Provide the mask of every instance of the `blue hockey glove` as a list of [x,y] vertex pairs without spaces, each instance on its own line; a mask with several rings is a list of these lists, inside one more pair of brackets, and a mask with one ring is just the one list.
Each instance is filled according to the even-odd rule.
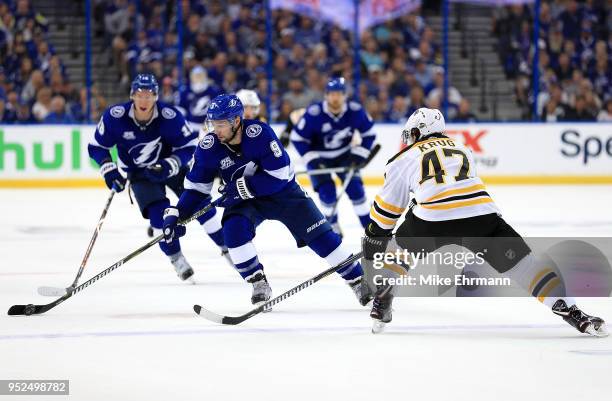
[[236,180],[231,182],[226,185],[219,188],[219,192],[224,195],[219,204],[220,207],[228,208],[238,204],[245,200],[254,198],[254,195],[249,189],[246,182],[245,177],[241,177]]
[[151,166],[147,167],[144,171],[145,176],[151,181],[158,183],[164,182],[170,178],[178,174],[180,170],[181,162],[177,157],[171,156],[160,161]]
[[100,168],[100,172],[102,175],[108,188],[112,190],[114,187],[116,192],[120,192],[124,190],[127,179],[121,175],[118,169],[116,164],[113,162],[105,162]]
[[177,239],[185,235],[186,231],[186,227],[183,225],[178,225],[179,215],[179,210],[175,207],[169,207],[164,210],[163,219],[163,232],[166,243],[171,243],[175,239]]

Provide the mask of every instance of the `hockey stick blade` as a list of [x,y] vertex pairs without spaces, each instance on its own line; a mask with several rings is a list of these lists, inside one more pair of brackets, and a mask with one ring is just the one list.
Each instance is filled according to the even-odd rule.
[[[164,238],[163,234],[158,236],[107,268],[83,283],[74,288],[73,291],[69,292],[52,302],[44,305],[36,305],[32,304],[24,305],[14,305],[10,307],[7,313],[12,316],[17,315],[25,315],[42,314],[55,307],[63,302],[96,282],[143,252],[159,242]],[[184,225],[190,222],[201,216],[216,206],[221,198],[218,198],[183,221],[178,223]]]
[[266,310],[299,292],[340,269],[355,262],[363,256],[363,252],[358,252],[339,264],[324,271],[291,289],[251,310],[245,314],[238,316],[223,316],[209,311],[198,305],[194,305],[193,308],[196,314],[212,322],[228,325],[236,325]]
[[71,287],[65,288],[54,287],[46,286],[42,286],[37,289],[38,294],[42,296],[57,297],[63,296],[75,289]]

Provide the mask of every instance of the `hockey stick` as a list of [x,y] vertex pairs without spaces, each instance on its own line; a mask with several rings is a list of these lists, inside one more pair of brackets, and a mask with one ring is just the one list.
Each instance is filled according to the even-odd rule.
[[75,278],[70,286],[66,288],[43,286],[38,288],[38,293],[43,296],[63,296],[70,292],[72,292],[76,286],[84,270],[84,269],[99,233],[114,196],[116,193],[115,186],[111,190],[105,206],[99,219],[91,239],[89,243],[79,269]]
[[380,149],[380,144],[376,144],[372,149],[368,157],[360,166],[352,167],[347,175],[344,180],[342,189],[339,195],[337,196],[335,204],[331,214],[329,215],[333,217],[336,213],[341,197],[345,194],[350,182],[356,173],[361,169],[367,166],[370,162],[376,155]]
[[[356,168],[352,166],[342,166],[340,167],[336,167],[324,168],[313,170],[309,170],[299,171],[294,174],[297,175],[321,175],[335,173],[344,173]],[[374,158],[380,149],[380,144],[376,144],[372,149],[367,159],[359,166],[357,166],[356,170],[362,169],[368,165],[370,161]]]
[[220,315],[205,309],[199,305],[193,305],[195,313],[208,320],[217,323],[229,325],[236,325],[268,309],[295,294],[310,286],[340,269],[358,260],[363,256],[363,252],[358,252],[339,264],[326,270],[307,280],[278,296],[253,309],[245,314],[238,316],[228,316]]
[[[48,304],[42,305],[36,305],[32,304],[24,305],[14,305],[9,308],[8,315],[23,315],[42,314],[55,307],[74,295],[78,293],[130,260],[139,255],[160,241],[165,237],[161,234],[104,270],[83,283],[56,300]],[[222,197],[220,197],[178,224],[184,225],[201,216],[209,211],[216,206]]]

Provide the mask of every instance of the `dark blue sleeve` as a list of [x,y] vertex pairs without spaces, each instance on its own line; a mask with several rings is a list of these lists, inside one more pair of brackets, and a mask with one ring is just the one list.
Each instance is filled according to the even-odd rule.
[[283,189],[286,185],[294,176],[288,155],[269,126],[262,124],[263,128],[263,132],[258,139],[258,152],[257,161],[260,168],[253,176],[246,178],[249,189],[257,196],[264,196],[273,194]]
[[181,219],[189,217],[196,211],[198,207],[204,207],[207,202],[210,202],[211,197],[210,194],[212,190],[214,179],[216,175],[216,168],[212,163],[213,158],[212,149],[205,149],[202,145],[203,141],[211,140],[210,135],[202,140],[196,149],[193,156],[194,161],[184,181],[184,191],[181,195],[177,204],[177,208]]
[[317,122],[315,117],[312,116],[309,111],[314,106],[311,106],[298,122],[291,133],[290,138],[291,141],[294,146],[306,165],[311,161],[319,157],[317,152],[312,150],[312,141],[316,131],[313,129]]
[[163,133],[167,141],[172,147],[172,154],[180,160],[182,166],[187,165],[191,159],[194,152],[197,146],[198,140],[198,134],[190,129],[181,113],[177,109],[169,107],[164,107],[162,110],[162,118],[166,118],[167,131]]
[[101,118],[97,126],[93,137],[88,146],[88,152],[90,157],[96,161],[99,166],[109,161],[112,160],[110,149],[117,144],[112,133],[113,129],[112,124],[112,118],[107,110]]
[[362,139],[361,146],[369,150],[371,149],[376,139],[376,134],[374,131],[374,123],[370,117],[365,110],[362,108],[355,113],[355,127],[359,132]]

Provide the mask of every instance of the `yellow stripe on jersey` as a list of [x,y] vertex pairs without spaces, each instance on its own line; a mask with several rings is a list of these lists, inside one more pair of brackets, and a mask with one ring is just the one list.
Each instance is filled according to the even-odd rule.
[[405,208],[399,207],[386,202],[379,196],[377,195],[375,198],[375,202],[383,209],[385,209],[390,212],[395,213],[401,214],[403,213]]
[[424,201],[424,203],[433,201],[451,195],[465,194],[470,192],[474,192],[480,190],[486,190],[485,186],[482,184],[477,184],[472,186],[463,188],[453,189],[441,192]]
[[475,205],[488,203],[492,203],[494,201],[489,197],[484,198],[479,198],[471,200],[440,204],[429,205],[425,205],[419,204],[420,207],[428,209],[437,210],[445,210],[458,208],[471,206]]
[[394,226],[396,223],[397,219],[392,219],[385,217],[381,215],[372,207],[370,211],[370,217],[374,220],[380,223],[385,226]]

